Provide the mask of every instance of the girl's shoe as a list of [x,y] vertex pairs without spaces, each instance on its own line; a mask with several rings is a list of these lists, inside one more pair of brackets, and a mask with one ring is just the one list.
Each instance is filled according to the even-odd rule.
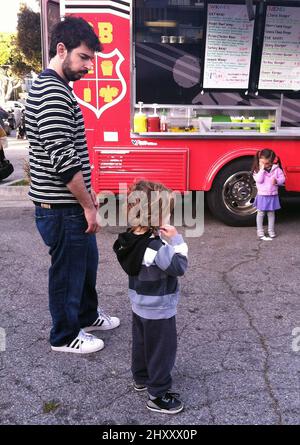
[[269,237],[271,238],[275,238],[277,236],[275,232],[268,232]]
[[268,241],[272,240],[272,238],[270,237],[268,237],[264,235],[264,236],[259,237],[259,240]]

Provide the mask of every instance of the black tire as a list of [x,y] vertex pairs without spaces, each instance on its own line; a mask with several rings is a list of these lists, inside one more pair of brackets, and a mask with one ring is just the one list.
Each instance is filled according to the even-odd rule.
[[214,216],[226,224],[232,226],[250,226],[255,225],[256,211],[253,207],[253,203],[256,195],[256,187],[251,173],[252,159],[247,157],[238,159],[227,165],[219,172],[214,181],[211,189],[207,195],[207,201],[209,208]]

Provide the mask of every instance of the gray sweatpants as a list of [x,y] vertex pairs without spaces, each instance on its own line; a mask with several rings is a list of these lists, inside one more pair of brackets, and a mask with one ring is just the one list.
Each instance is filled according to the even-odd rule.
[[140,317],[133,312],[132,323],[132,372],[134,381],[138,384],[145,385],[150,395],[154,397],[162,397],[167,391],[171,389],[172,383],[171,372],[175,362],[177,345],[176,321],[175,316],[168,319],[151,320]]
[[272,236],[275,232],[275,211],[265,211],[257,210],[257,215],[256,219],[257,227],[257,233],[258,237],[260,237],[264,236],[264,230],[263,223],[265,214],[267,214],[268,222],[268,233]]

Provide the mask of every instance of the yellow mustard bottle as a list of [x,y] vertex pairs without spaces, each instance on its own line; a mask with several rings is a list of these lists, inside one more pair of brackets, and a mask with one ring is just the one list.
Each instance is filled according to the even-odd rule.
[[139,102],[139,112],[135,113],[134,118],[134,127],[133,131],[136,133],[142,133],[147,132],[147,118],[146,114],[142,112],[142,110],[143,102]]

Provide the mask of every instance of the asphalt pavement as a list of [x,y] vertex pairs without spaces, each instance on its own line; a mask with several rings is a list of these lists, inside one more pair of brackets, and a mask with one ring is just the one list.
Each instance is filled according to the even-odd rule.
[[[131,326],[131,311],[127,296],[127,277],[120,268],[112,252],[112,246],[121,228],[115,227],[104,228],[97,236],[100,253],[100,263],[98,273],[99,304],[110,314],[121,318],[121,326],[114,330],[95,334],[104,340],[106,346],[102,351],[85,356],[51,352],[48,340],[51,325],[47,297],[48,252],[35,228],[32,206],[10,207],[4,199],[0,205],[0,222],[1,244],[0,333],[2,337],[2,351],[0,355],[0,425],[165,425],[253,425],[297,425],[300,418],[300,339],[295,333],[300,334],[299,274],[300,262],[299,199],[285,202],[282,210],[278,212],[277,227],[278,237],[270,242],[257,241],[255,228],[238,228],[228,227],[217,221],[206,210],[204,235],[198,238],[187,238],[189,249],[189,268],[185,276],[181,278],[181,301],[178,308],[178,354],[173,374],[174,382],[173,389],[180,393],[185,404],[185,411],[175,416],[152,413],[146,409],[146,393],[136,393],[132,386],[130,368]],[[6,336],[5,351],[3,340],[4,332]]]

